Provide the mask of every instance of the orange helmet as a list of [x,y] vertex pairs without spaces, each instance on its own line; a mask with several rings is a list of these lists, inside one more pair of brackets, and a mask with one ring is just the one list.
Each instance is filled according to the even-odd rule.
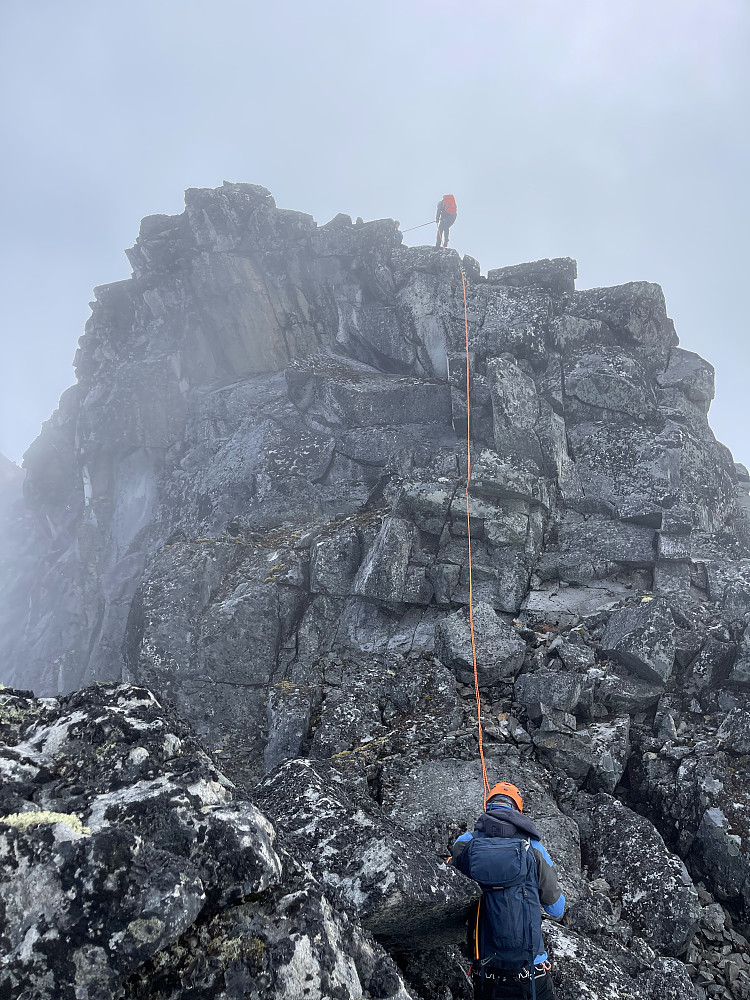
[[496,784],[492,787],[487,795],[485,802],[485,809],[493,797],[500,795],[504,795],[511,799],[515,804],[520,812],[523,812],[523,799],[517,787],[509,783],[501,782]]

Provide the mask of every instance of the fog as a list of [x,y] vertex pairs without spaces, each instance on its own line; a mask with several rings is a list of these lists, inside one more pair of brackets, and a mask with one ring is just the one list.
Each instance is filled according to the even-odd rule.
[[[739,0],[643,2],[474,2],[460,6],[438,0],[359,5],[332,0],[324,3],[170,0],[113,5],[77,0],[28,4],[10,0],[4,6],[0,54],[4,155],[0,158],[2,361],[0,451],[17,462],[74,377],[71,364],[94,287],[130,275],[123,249],[133,243],[143,215],[181,212],[185,187],[218,186],[224,179],[264,184],[280,206],[310,212],[321,224],[340,211],[368,219],[393,216],[406,229],[431,219],[439,196],[452,190],[460,208],[451,243],[489,268],[543,257],[573,256],[579,261],[579,288],[645,279],[661,283],[683,347],[707,357],[717,368],[717,398],[710,415],[713,429],[740,461],[750,461],[746,388],[749,356],[745,302],[750,154],[748,148],[749,7]],[[429,227],[406,234],[409,245],[432,239]]]

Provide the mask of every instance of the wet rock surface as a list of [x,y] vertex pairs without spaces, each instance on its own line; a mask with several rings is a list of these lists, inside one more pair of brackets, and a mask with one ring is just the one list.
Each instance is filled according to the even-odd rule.
[[[280,210],[263,187],[225,183],[220,189],[188,191],[182,215],[145,218],[130,256],[133,278],[100,288],[76,358],[77,380],[25,456],[25,482],[3,465],[0,523],[0,681],[24,690],[0,689],[0,995],[31,997],[418,997],[441,1000],[468,996],[461,937],[474,886],[444,864],[454,837],[472,826],[482,802],[469,604],[468,536],[471,531],[474,637],[488,778],[516,782],[556,864],[569,905],[563,924],[544,924],[561,997],[750,997],[749,758],[750,476],[712,436],[706,417],[714,391],[712,366],[680,347],[659,286],[647,282],[576,291],[576,263],[566,258],[491,270],[449,251],[404,247],[395,222],[354,223],[343,215],[320,227],[305,214]],[[467,282],[473,450],[467,498],[463,269]]]

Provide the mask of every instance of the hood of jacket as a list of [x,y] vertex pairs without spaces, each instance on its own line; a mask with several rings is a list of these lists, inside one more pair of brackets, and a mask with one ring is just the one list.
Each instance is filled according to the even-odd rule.
[[526,838],[540,840],[541,836],[533,821],[521,813],[511,809],[499,808],[484,813],[477,819],[474,831],[476,835],[487,837]]

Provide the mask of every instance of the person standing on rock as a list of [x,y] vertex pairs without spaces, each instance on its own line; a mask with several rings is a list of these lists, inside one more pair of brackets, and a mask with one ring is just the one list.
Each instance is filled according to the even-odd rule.
[[436,242],[436,247],[440,247],[443,240],[442,247],[448,247],[449,229],[456,220],[457,214],[456,200],[452,194],[445,194],[437,206],[436,219],[438,226]]
[[523,800],[517,786],[502,781],[491,788],[486,800],[484,813],[476,822],[474,831],[463,834],[454,842],[451,860],[456,867],[479,884],[483,893],[469,922],[469,937],[472,950],[472,978],[475,1000],[493,1000],[535,997],[539,1000],[553,1000],[556,996],[549,971],[550,967],[541,932],[541,908],[557,919],[564,914],[565,898],[560,889],[552,861],[542,844],[535,824],[523,813]]

